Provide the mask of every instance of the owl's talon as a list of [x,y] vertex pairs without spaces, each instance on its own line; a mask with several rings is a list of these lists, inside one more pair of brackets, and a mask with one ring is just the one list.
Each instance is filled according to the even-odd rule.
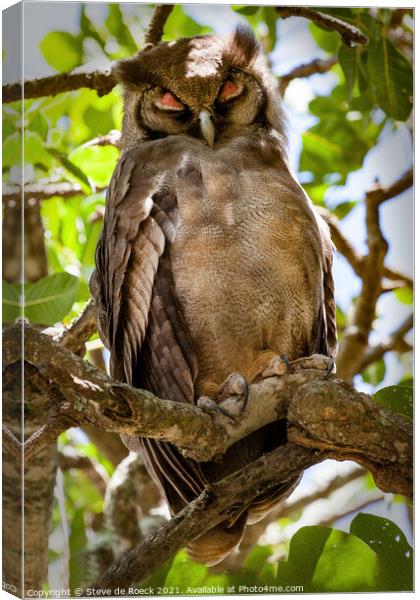
[[249,392],[248,385],[244,377],[239,373],[234,372],[229,375],[220,387],[217,398],[218,402],[222,402],[228,398],[232,396],[238,396],[244,398],[244,408],[245,408],[248,397]]
[[291,372],[296,372],[302,370],[309,369],[313,369],[317,370],[324,371],[323,378],[328,378],[331,374],[335,372],[335,364],[334,360],[330,357],[325,355],[319,354],[313,354],[313,355],[306,357],[301,358],[291,362]]
[[197,406],[207,413],[213,415],[219,413],[236,422],[237,418],[225,409],[210,398],[206,396],[201,396],[197,401]]

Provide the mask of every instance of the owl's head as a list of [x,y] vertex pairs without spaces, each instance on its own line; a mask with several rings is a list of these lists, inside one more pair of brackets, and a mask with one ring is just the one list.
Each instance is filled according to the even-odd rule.
[[162,42],[147,48],[133,57],[119,62],[115,67],[114,76],[124,87],[124,116],[122,138],[125,149],[141,141],[151,140],[170,135],[188,135],[203,139],[210,146],[217,146],[230,140],[234,137],[259,128],[270,129],[283,135],[283,115],[277,90],[269,71],[261,48],[250,30],[241,27],[226,41],[215,35],[198,36],[171,42]]

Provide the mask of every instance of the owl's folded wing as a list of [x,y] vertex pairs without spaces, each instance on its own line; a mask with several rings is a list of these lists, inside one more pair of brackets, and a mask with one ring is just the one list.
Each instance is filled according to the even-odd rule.
[[[169,246],[175,237],[178,218],[176,196],[170,185],[149,160],[144,150],[136,149],[124,155],[115,170],[108,189],[104,225],[96,253],[96,268],[89,283],[97,305],[99,329],[102,339],[111,352],[110,363],[112,376],[136,386],[140,376],[141,355],[146,337],[152,350],[158,353],[159,364],[154,364],[155,376],[160,377],[159,370],[165,371],[172,380],[166,382],[167,399],[193,402],[193,382],[195,375],[195,357],[185,329],[182,314],[175,296],[169,254]],[[149,360],[156,361],[156,356],[149,356]]]
[[[170,258],[169,247],[175,237],[178,220],[176,197],[169,178],[165,180],[160,167],[142,147],[125,154],[116,167],[108,189],[106,211],[103,230],[96,253],[96,268],[91,279],[91,290],[96,302],[100,335],[110,353],[110,370],[113,377],[140,388],[147,389],[162,398],[183,402],[194,402],[194,382],[196,375],[196,360],[175,293]],[[205,484],[201,471],[197,464],[185,458],[172,445],[152,440],[135,438],[125,440],[130,448],[143,451],[150,471],[166,496],[174,513],[201,492]]]

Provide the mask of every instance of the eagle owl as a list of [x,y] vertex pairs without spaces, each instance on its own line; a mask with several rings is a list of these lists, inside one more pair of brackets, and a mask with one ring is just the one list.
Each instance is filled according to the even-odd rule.
[[[281,371],[281,354],[297,363],[314,354],[333,357],[336,349],[335,310],[331,270],[332,246],[326,225],[317,217],[307,197],[288,169],[283,115],[276,86],[253,33],[240,27],[227,41],[211,34],[149,46],[135,57],[119,62],[113,74],[124,87],[124,112],[121,156],[108,188],[104,223],[96,254],[96,268],[91,279],[91,290],[96,302],[99,333],[110,353],[111,376],[171,401],[196,403],[205,398],[217,404],[232,393],[246,398],[247,384]],[[232,446],[220,460],[202,464],[186,458],[171,444],[150,439],[125,437],[127,447],[142,451],[146,464],[174,514],[199,495],[208,482],[221,479],[286,441],[286,423],[281,421],[262,428]],[[297,479],[280,482],[277,487],[191,543],[188,549],[194,559],[216,564],[240,543],[245,524],[257,521],[291,492]]]

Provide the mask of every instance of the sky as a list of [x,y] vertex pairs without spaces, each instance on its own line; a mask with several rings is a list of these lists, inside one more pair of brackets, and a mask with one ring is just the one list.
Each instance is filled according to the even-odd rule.
[[[332,206],[340,201],[363,200],[363,196],[377,178],[384,185],[389,185],[412,166],[412,152],[410,134],[405,126],[401,125],[395,131],[385,131],[378,145],[367,154],[362,169],[349,175],[346,186],[331,189],[327,199]],[[54,73],[41,56],[37,45],[48,31],[59,30],[77,33],[80,3],[29,2],[24,5],[25,24],[25,77],[30,78],[48,75]],[[413,191],[409,190],[397,198],[387,202],[381,208],[381,223],[384,234],[390,245],[386,264],[411,276],[413,271]],[[290,164],[297,172],[302,133],[313,123],[313,117],[307,115],[308,102],[317,94],[327,95],[337,82],[336,74],[328,73],[301,80],[291,81],[284,99],[284,104],[289,120]],[[285,20],[278,19],[278,42],[270,57],[274,73],[280,75],[288,72],[295,66],[326,55],[316,44],[309,32],[307,20],[298,18],[290,18]],[[243,17],[224,5],[190,5],[185,9],[197,22],[208,25],[221,35],[227,35]],[[379,342],[405,319],[411,309],[398,302],[392,294],[385,294],[378,304],[378,319],[371,341]],[[359,293],[360,283],[343,257],[336,255],[334,269],[337,301],[344,311],[349,309],[352,298]],[[365,250],[364,209],[362,202],[342,222],[342,230],[361,253]],[[386,378],[380,387],[397,383],[403,373],[399,364],[390,354],[386,360],[387,366]],[[8,50],[16,41],[5,32],[4,43],[6,54],[3,73],[6,82],[11,78],[8,62]],[[88,10],[89,18],[101,20],[106,12],[106,4],[90,4]],[[370,393],[372,388],[358,379],[357,388]],[[130,13],[137,11],[139,4],[126,4],[123,9]],[[306,476],[310,485],[312,475],[310,471]],[[384,504],[382,510],[387,510]]]

